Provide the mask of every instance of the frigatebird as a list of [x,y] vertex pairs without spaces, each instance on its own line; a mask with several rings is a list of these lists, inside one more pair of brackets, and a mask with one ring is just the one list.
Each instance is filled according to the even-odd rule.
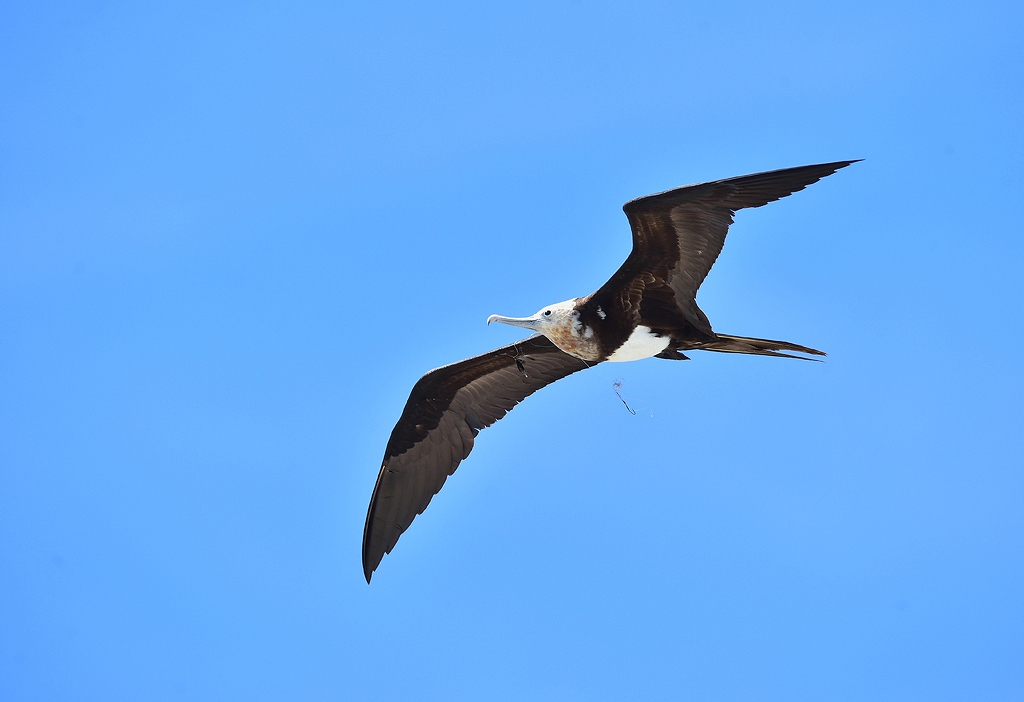
[[384,556],[472,450],[478,432],[494,423],[530,394],[553,382],[604,361],[629,361],[652,357],[686,361],[683,351],[698,350],[797,358],[826,355],[821,351],[789,342],[717,334],[695,300],[697,291],[719,255],[736,210],[761,206],[789,195],[857,161],[852,160],[783,169],[681,187],[627,202],[623,207],[632,231],[633,247],[625,262],[604,285],[591,295],[549,305],[530,317],[516,318],[493,315],[486,320],[530,329],[537,333],[514,344],[428,372],[415,385],[388,442],[366,517],[362,551],[363,568],[367,583]]

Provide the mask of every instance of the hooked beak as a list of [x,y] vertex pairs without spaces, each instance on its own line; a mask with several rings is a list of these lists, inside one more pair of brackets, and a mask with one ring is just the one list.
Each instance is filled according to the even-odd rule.
[[492,322],[495,322],[535,330],[537,329],[537,324],[541,319],[536,315],[524,318],[517,318],[507,317],[495,314],[488,317],[487,322],[489,326]]

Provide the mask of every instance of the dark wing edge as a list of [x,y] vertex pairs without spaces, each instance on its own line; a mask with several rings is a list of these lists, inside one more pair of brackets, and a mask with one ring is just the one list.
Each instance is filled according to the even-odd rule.
[[536,335],[491,352],[430,371],[416,383],[389,440],[371,499],[364,529],[362,555],[364,575],[368,583],[385,554],[389,553],[416,516],[424,511],[432,498],[471,451],[477,433],[500,419],[525,398],[548,384],[593,365],[563,352],[545,337]]
[[686,186],[632,200],[623,206],[632,230],[633,248],[625,263],[613,277],[615,285],[623,286],[633,277],[646,271],[672,288],[681,311],[697,327],[710,332],[710,325],[695,304],[696,294],[721,251],[735,212],[740,209],[759,207],[792,194],[857,161],[848,160],[782,169]]
[[624,204],[623,209],[627,216],[636,213],[656,211],[665,211],[688,202],[710,198],[720,205],[734,210],[753,207],[759,207],[797,192],[839,170],[864,159],[848,160],[780,169],[684,186],[634,199]]

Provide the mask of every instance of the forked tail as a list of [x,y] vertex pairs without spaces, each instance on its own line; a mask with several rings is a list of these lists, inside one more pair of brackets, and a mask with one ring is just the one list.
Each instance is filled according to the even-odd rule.
[[733,336],[722,334],[717,334],[718,340],[702,345],[699,349],[718,352],[761,355],[818,361],[821,360],[783,352],[787,351],[818,356],[826,356],[824,352],[811,348],[783,341]]

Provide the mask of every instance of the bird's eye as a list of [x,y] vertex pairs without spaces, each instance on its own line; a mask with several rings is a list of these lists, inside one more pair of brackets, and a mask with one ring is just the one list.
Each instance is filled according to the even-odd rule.
[[545,310],[543,313],[544,316],[547,317],[551,316],[551,310]]

